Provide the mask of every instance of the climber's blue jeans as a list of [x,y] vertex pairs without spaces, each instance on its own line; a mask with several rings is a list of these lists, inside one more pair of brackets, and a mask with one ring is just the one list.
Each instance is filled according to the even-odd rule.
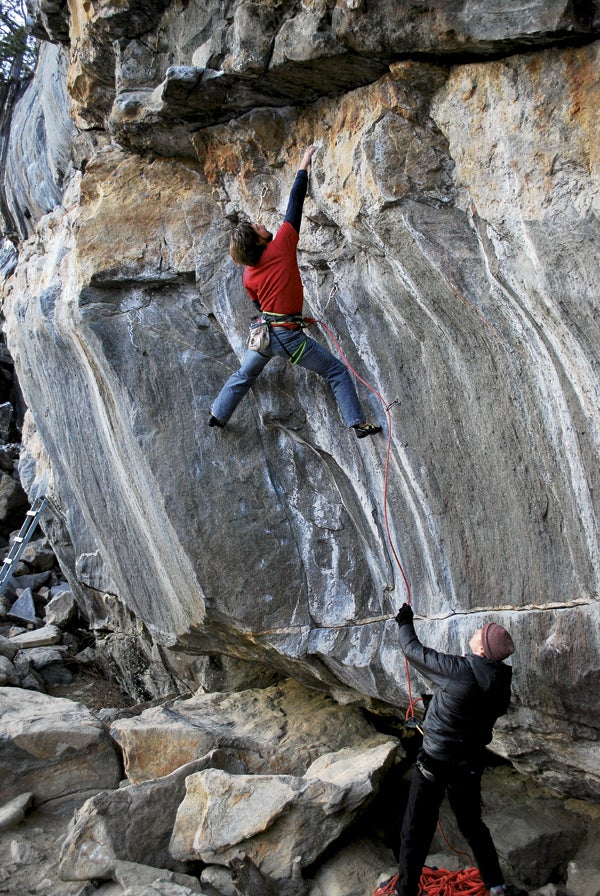
[[297,364],[318,374],[326,379],[331,386],[345,424],[349,427],[365,422],[365,415],[357,395],[355,387],[347,367],[325,348],[304,333],[302,329],[292,329],[281,327],[271,327],[271,344],[264,353],[247,350],[239,370],[233,374],[224,385],[212,406],[211,413],[219,420],[226,423],[243,397],[253,385],[264,368],[274,356],[280,356],[289,361],[291,356],[301,351],[302,343],[307,340]]

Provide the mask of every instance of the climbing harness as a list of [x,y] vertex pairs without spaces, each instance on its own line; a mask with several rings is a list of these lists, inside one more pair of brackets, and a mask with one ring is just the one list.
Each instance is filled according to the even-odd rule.
[[[305,337],[302,342],[291,354],[288,351],[290,363],[294,365],[299,363],[303,355],[306,348],[307,342],[307,338]],[[286,351],[287,353],[287,348],[283,346]],[[278,341],[282,344],[279,338]]]
[[315,320],[312,318],[306,318],[299,314],[295,315],[283,314],[279,314],[272,312],[261,312],[262,319],[272,326],[283,327],[291,329],[300,328],[310,325]]
[[278,328],[296,329],[305,327],[309,325],[313,322],[313,318],[305,318],[300,315],[290,315],[267,312],[263,312],[261,318],[271,330],[271,333],[288,356],[290,363],[295,365],[298,364],[304,354],[307,343],[306,336],[293,352],[289,352],[275,331]]

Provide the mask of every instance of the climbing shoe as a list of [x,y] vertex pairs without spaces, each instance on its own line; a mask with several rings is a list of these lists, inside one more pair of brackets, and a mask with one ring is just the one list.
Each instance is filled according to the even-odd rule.
[[364,423],[355,425],[353,428],[355,430],[356,434],[359,439],[374,435],[382,431],[382,427],[371,423],[366,422]]
[[212,427],[216,427],[223,428],[226,424],[211,414],[208,421],[208,426]]

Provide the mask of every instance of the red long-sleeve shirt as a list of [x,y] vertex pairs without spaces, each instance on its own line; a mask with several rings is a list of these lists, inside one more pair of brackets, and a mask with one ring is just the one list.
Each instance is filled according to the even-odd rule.
[[303,204],[307,189],[308,181],[307,171],[301,169],[297,173],[291,192],[284,222],[273,239],[264,249],[258,264],[245,268],[243,275],[243,283],[251,299],[259,305],[261,311],[274,314],[293,315],[301,314],[303,305],[303,287],[297,260],[297,249]]
[[294,315],[302,313],[303,299],[303,288],[298,265],[296,252],[299,239],[299,235],[289,222],[284,222],[274,238],[265,248],[257,265],[244,268],[243,283],[252,300],[258,302],[261,311],[275,314]]

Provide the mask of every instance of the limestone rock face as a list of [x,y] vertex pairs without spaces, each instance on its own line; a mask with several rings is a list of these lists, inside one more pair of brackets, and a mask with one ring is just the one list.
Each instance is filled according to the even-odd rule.
[[[405,572],[423,641],[443,650],[464,651],[472,630],[492,618],[509,627],[515,639],[515,710],[499,729],[493,747],[573,795],[599,798],[598,730],[600,726],[598,427],[598,18],[595,3],[541,2],[489,12],[489,4],[313,3],[71,4],[67,20],[49,0],[38,0],[37,28],[54,40],[54,81],[43,83],[44,67],[17,105],[11,173],[17,153],[33,155],[37,103],[57,100],[56,143],[36,156],[42,169],[35,194],[8,177],[20,243],[18,263],[3,287],[7,337],[30,412],[21,471],[29,493],[43,489],[52,497],[45,528],[80,606],[97,627],[141,632],[148,662],[171,664],[170,655],[221,653],[272,667],[336,697],[403,714],[408,688],[392,616],[406,597]],[[327,386],[307,372],[274,360],[223,431],[205,427],[211,401],[241,357],[252,308],[227,252],[229,228],[240,215],[277,228],[303,147],[316,139],[324,144],[313,162],[299,251],[308,313],[324,322],[313,332],[345,357],[375,393],[358,383],[368,415],[386,425],[385,436],[360,442],[344,429]]]
[[0,204],[2,231],[9,234],[31,234],[39,218],[60,204],[64,179],[71,164],[71,144],[75,131],[71,118],[66,83],[68,60],[64,50],[46,42],[41,48],[36,76],[17,104],[13,113],[4,124],[5,158],[2,195]]

